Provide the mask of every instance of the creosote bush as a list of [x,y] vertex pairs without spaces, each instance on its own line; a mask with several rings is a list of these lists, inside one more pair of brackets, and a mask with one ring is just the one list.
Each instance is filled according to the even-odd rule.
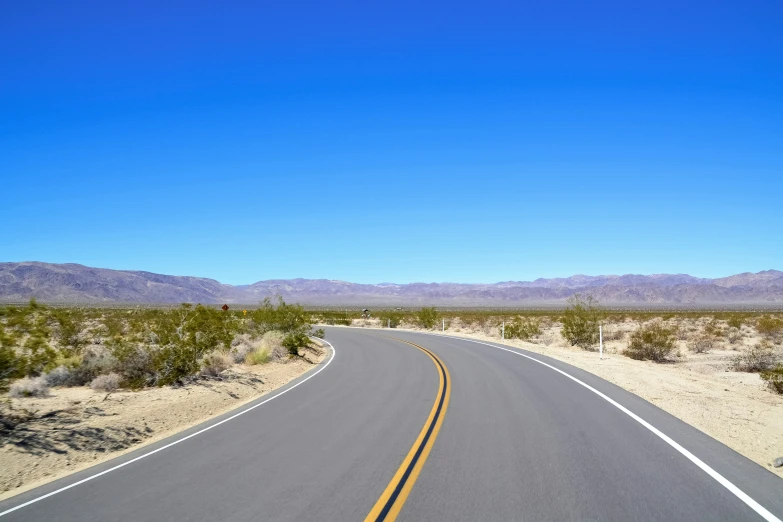
[[505,324],[505,338],[510,339],[516,339],[527,340],[537,335],[541,335],[540,323],[538,319],[532,318],[515,317],[513,321]]
[[299,349],[307,347],[309,345],[310,341],[306,334],[300,332],[288,333],[283,339],[281,344],[285,347],[291,357],[295,357],[299,356]]
[[420,327],[426,329],[433,329],[435,326],[439,318],[436,309],[433,307],[423,307],[417,314],[417,322]]
[[597,302],[591,295],[584,296],[577,294],[568,299],[569,307],[564,311],[561,321],[563,325],[561,335],[573,346],[578,346],[584,349],[590,349],[599,343],[599,326],[602,314]]
[[629,344],[624,353],[631,358],[639,360],[650,360],[656,362],[662,362],[666,361],[675,349],[676,345],[675,335],[673,330],[664,326],[659,320],[642,326],[631,334]]

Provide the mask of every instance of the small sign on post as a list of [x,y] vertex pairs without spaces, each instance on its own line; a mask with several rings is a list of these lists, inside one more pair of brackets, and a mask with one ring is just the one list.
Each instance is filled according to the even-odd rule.
[[230,307],[226,304],[225,304],[221,307],[223,311],[227,311],[229,308]]
[[243,310],[243,315],[247,316],[245,315],[247,315],[247,310],[245,310],[247,309]]

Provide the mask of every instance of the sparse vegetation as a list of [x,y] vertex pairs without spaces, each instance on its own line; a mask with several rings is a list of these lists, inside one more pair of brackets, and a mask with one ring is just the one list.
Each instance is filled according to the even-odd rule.
[[774,350],[772,345],[768,340],[763,340],[734,357],[731,364],[732,368],[736,371],[745,372],[762,372],[770,369],[774,362]]
[[[287,304],[281,298],[274,304],[268,298],[246,317],[239,311],[225,311],[209,306],[184,304],[173,308],[95,309],[45,307],[32,300],[26,307],[0,307],[0,390],[7,390],[14,379],[43,377],[46,386],[77,386],[90,384],[99,377],[111,374],[119,376],[121,386],[135,389],[155,385],[160,386],[181,382],[198,374],[217,375],[233,363],[244,361],[248,353],[256,349],[256,339],[277,339],[276,345],[266,344],[271,358],[278,358],[287,353],[291,354],[307,344],[307,332],[311,330],[310,314],[300,306]],[[15,393],[23,397],[25,390],[17,385]]]
[[639,360],[650,360],[656,362],[663,362],[667,360],[676,348],[676,339],[673,330],[664,326],[661,321],[655,321],[642,326],[631,334],[630,341],[625,353],[628,357]]
[[783,364],[778,364],[775,368],[761,372],[760,376],[767,384],[772,391],[779,394],[783,394]]

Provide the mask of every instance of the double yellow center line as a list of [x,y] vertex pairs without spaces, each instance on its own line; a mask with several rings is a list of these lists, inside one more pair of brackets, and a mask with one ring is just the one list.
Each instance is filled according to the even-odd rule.
[[441,427],[449,402],[451,385],[449,373],[442,361],[433,353],[419,345],[399,339],[395,340],[414,346],[429,356],[435,364],[438,370],[440,383],[435,402],[424,426],[415,442],[392,479],[366,518],[364,522],[394,521],[402,508],[420,473]]

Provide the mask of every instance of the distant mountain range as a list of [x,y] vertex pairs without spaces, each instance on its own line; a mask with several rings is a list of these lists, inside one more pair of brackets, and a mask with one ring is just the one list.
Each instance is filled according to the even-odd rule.
[[683,274],[576,276],[532,281],[510,281],[491,284],[425,283],[395,284],[360,284],[334,280],[316,279],[267,280],[247,285],[231,286],[208,278],[163,275],[147,272],[92,268],[77,264],[55,264],[36,262],[0,263],[0,302],[22,302],[34,297],[42,302],[61,303],[130,303],[159,304],[184,302],[254,304],[268,296],[282,295],[287,301],[319,306],[418,306],[427,305],[450,306],[514,306],[559,305],[574,293],[590,293],[602,303],[624,305],[783,305],[783,271],[771,270],[755,273],[744,273],[717,279],[699,278]]

